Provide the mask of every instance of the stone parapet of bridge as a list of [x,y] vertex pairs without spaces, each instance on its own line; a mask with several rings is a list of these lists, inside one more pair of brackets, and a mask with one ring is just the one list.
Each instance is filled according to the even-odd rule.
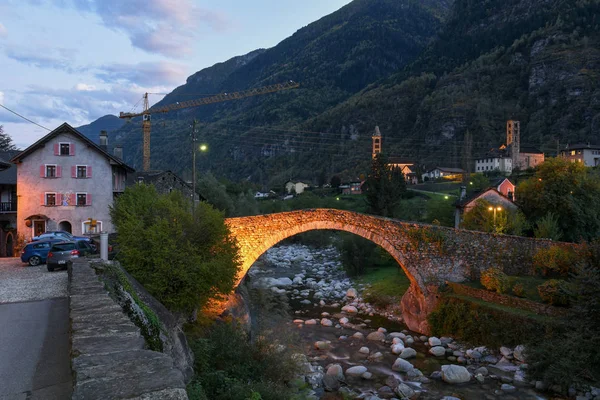
[[502,268],[508,274],[526,274],[532,271],[532,257],[539,248],[551,246],[552,241],[453,229],[431,225],[411,223],[336,209],[311,209],[263,215],[225,219],[227,224],[240,249],[241,269],[238,278],[238,284],[253,264],[266,250],[287,238],[303,232],[314,230],[337,230],[349,232],[370,240],[385,249],[396,260],[411,282],[411,286],[402,299],[403,317],[410,329],[422,332],[429,330],[426,318],[437,303],[437,288],[446,281],[457,282],[479,278],[480,272],[494,266]]

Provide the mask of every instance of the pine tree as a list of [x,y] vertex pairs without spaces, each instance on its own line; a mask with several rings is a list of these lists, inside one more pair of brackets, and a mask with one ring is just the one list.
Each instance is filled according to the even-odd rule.
[[372,213],[386,217],[393,217],[395,208],[397,207],[406,191],[406,184],[403,173],[397,168],[390,168],[387,164],[387,158],[379,153],[373,161],[371,174],[366,181],[366,200]]
[[12,143],[12,139],[8,134],[4,132],[3,127],[4,126],[0,125],[0,151],[5,151],[16,150],[16,146]]

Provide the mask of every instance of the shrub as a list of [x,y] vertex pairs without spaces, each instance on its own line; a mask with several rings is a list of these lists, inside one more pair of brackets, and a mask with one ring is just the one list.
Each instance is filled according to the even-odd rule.
[[367,291],[364,296],[364,301],[379,308],[385,308],[392,304],[395,299],[391,296],[378,293],[375,291]]
[[552,279],[548,281],[543,284],[538,286],[538,292],[543,301],[549,304],[554,305],[567,306],[570,302],[570,298],[568,285],[565,281]]
[[494,291],[501,294],[507,292],[510,286],[510,282],[509,278],[501,269],[497,268],[491,268],[487,270],[482,272],[480,280],[481,283],[486,289]]
[[525,297],[525,290],[523,284],[519,283],[518,283],[514,285],[512,289],[513,294],[517,296],[518,297]]
[[558,246],[550,246],[552,247],[539,249],[533,257],[533,265],[535,273],[540,273],[545,276],[553,275],[564,276],[566,277],[573,268],[577,261],[577,255],[574,251]]

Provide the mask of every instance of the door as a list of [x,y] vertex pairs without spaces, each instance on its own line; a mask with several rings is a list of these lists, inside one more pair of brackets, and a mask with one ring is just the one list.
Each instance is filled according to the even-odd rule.
[[45,232],[46,230],[46,221],[44,220],[34,220],[33,223],[33,235],[36,236],[37,236]]

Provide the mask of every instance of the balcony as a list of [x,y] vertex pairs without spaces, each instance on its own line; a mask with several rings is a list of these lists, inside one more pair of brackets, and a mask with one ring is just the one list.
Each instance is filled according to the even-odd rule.
[[17,203],[15,202],[0,202],[0,213],[13,213],[17,211]]

